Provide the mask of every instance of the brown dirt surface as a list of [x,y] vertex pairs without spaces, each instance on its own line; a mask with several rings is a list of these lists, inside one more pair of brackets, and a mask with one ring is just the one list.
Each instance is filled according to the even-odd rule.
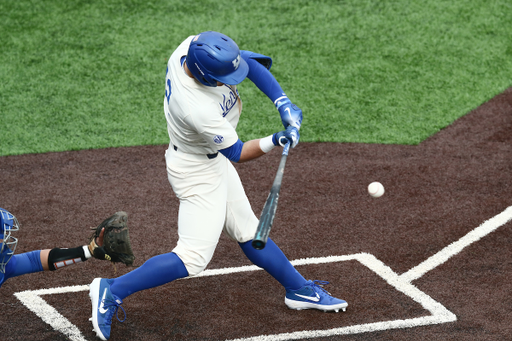
[[[333,256],[348,256],[342,261],[296,266],[306,278],[330,281],[326,289],[350,303],[346,312],[295,311],[285,308],[283,288],[262,270],[180,280],[130,296],[123,304],[128,319],[123,323],[114,320],[111,340],[227,340],[254,337],[254,341],[267,339],[344,340],[510,340],[512,333],[512,223],[510,216],[512,201],[512,87],[466,115],[417,146],[325,143],[302,143],[289,153],[277,213],[271,237],[291,260]],[[131,237],[138,267],[154,255],[171,251],[176,242],[178,202],[167,180],[164,157],[165,146],[137,147],[0,157],[0,206],[15,214],[22,225],[17,253],[56,247],[73,247],[85,244],[90,228],[120,209],[128,212]],[[39,296],[63,318],[29,310],[14,294],[38,289],[88,285],[95,277],[115,277],[131,270],[118,264],[116,274],[111,264],[93,259],[82,264],[52,272],[30,274],[8,280],[0,290],[0,305],[5,314],[0,328],[2,340],[97,340],[89,319],[91,308],[87,289]],[[280,157],[277,149],[258,160],[237,166],[255,213],[259,215],[272,184]],[[402,275],[445,250],[455,250],[458,241],[486,222],[496,227],[409,281],[404,281]],[[208,270],[250,265],[237,245],[223,236]],[[454,321],[425,322],[434,316],[421,297],[425,297],[456,317]],[[376,199],[367,195],[367,184],[379,180],[386,188],[385,196]],[[368,265],[353,256],[362,255],[373,259]],[[76,329],[54,325],[63,319]],[[499,224],[490,219],[501,214],[507,217]]]

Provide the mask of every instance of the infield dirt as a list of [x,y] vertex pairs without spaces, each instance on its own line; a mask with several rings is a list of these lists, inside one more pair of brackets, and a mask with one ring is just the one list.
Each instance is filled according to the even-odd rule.
[[[406,272],[512,205],[512,87],[417,146],[326,143],[302,143],[290,152],[282,185],[279,205],[271,237],[290,259],[370,253],[398,274]],[[165,146],[137,147],[0,157],[0,206],[14,213],[20,222],[18,253],[44,248],[73,247],[85,244],[90,228],[120,209],[128,212],[136,266],[157,254],[170,252],[176,243],[178,203],[167,180],[164,157]],[[284,304],[284,291],[277,282],[261,271],[183,280],[132,295],[122,304],[128,317],[124,324],[114,320],[111,340],[222,340],[288,332],[335,328],[427,316],[428,312],[422,306],[388,284],[367,268],[354,261],[323,265],[305,265],[297,268],[306,278],[331,281],[325,289],[349,302],[347,312],[338,314],[315,311],[291,311]],[[510,221],[411,283],[456,315],[457,321],[427,326],[348,335],[335,335],[314,340],[510,340],[512,333],[512,225]],[[23,305],[13,294],[25,290],[89,284],[94,278],[120,276],[131,269],[118,264],[116,274],[111,264],[92,259],[83,264],[51,273],[38,273],[11,279],[0,289],[1,307],[5,314],[0,328],[3,340],[69,340],[65,335],[55,330]],[[254,210],[259,215],[272,184],[280,157],[277,149],[259,160],[236,166]],[[44,296],[45,300],[80,330],[85,340],[96,340],[89,321],[91,310],[87,291]],[[237,245],[223,236],[208,269],[250,265]],[[367,185],[377,180],[385,186],[387,194],[377,199],[368,196]]]

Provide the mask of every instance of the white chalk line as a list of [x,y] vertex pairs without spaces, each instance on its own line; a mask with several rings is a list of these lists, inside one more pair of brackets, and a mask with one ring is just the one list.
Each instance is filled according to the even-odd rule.
[[[238,341],[247,340],[290,340],[315,337],[335,335],[352,334],[399,328],[408,328],[417,326],[442,323],[453,321],[457,318],[443,306],[406,281],[401,280],[399,276],[374,256],[366,253],[360,253],[351,255],[300,259],[291,261],[294,266],[313,264],[322,264],[353,260],[356,260],[370,269],[399,291],[405,294],[428,310],[433,315],[417,318],[364,324],[325,330],[317,330],[271,335],[263,335],[247,338],[237,339]],[[89,285],[81,285],[21,292],[14,294],[24,305],[56,330],[66,335],[72,341],[82,341],[86,340],[79,330],[45,301],[39,296],[52,294],[76,292],[89,290]],[[230,268],[207,270],[200,275],[190,278],[223,275],[236,273],[262,270],[254,265]]]
[[89,285],[83,285],[81,286],[72,286],[31,291],[30,290],[16,293],[14,294],[27,308],[33,312],[45,322],[54,328],[54,330],[58,331],[67,336],[70,340],[77,341],[85,341],[85,339],[78,328],[62,315],[53,307],[46,302],[40,295],[67,293],[88,290]]
[[[512,205],[503,212],[488,220],[459,240],[451,244],[422,263],[403,274],[399,275],[371,254],[361,253],[350,255],[300,259],[291,261],[294,266],[313,264],[321,264],[352,260],[356,260],[376,273],[390,285],[420,304],[432,315],[416,318],[370,323],[323,330],[301,331],[271,335],[262,335],[246,338],[235,339],[230,341],[294,340],[308,338],[353,334],[403,328],[408,328],[456,321],[456,316],[442,305],[414,286],[411,282],[443,263],[466,247],[492,232],[512,219]],[[32,311],[46,323],[65,335],[72,341],[86,341],[79,329],[39,296],[44,295],[76,292],[89,290],[89,285],[83,285],[35,290],[31,290],[15,293],[15,295],[28,309]],[[213,276],[262,270],[255,265],[247,266],[207,270],[191,278]]]
[[347,256],[335,256],[327,257],[302,259],[291,263],[298,262],[302,265],[309,264],[317,264],[351,260],[356,260],[367,267],[381,277],[389,284],[415,301],[422,305],[422,307],[430,312],[432,316],[427,316],[401,320],[384,321],[323,330],[311,330],[277,334],[271,335],[261,335],[252,337],[235,339],[228,341],[281,341],[341,335],[355,334],[393,329],[406,328],[451,322],[456,321],[456,316],[439,303],[410,283],[403,280],[387,266],[371,254],[365,253],[360,253]]
[[508,222],[512,219],[512,206],[510,206],[499,214],[488,220],[455,242],[449,245],[415,267],[404,273],[400,276],[405,280],[410,282],[421,277],[429,271],[444,263],[453,256],[461,252],[464,248],[477,241],[494,231]]

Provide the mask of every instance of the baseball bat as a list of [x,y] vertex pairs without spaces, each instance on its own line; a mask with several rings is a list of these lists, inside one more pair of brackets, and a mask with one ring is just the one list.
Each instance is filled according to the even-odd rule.
[[260,250],[264,248],[267,242],[268,238],[274,219],[277,207],[282,180],[287,157],[289,152],[290,143],[287,143],[283,149],[283,150],[279,166],[271,189],[262,211],[256,233],[252,243],[253,248]]

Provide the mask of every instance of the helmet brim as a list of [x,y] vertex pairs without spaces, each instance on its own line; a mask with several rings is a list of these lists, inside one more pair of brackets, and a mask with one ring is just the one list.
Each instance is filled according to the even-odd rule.
[[236,85],[242,82],[247,76],[249,71],[249,67],[246,61],[242,58],[240,58],[240,63],[238,69],[233,72],[227,75],[222,76],[218,76],[212,77],[214,79],[219,82],[230,85]]

